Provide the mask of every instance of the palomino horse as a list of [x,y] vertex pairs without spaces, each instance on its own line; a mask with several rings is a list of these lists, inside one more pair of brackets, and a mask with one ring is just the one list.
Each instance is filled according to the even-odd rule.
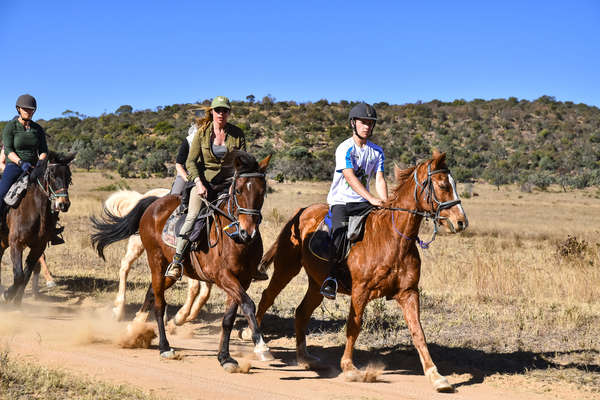
[[[436,232],[438,224],[446,225],[452,233],[464,230],[468,224],[467,218],[461,206],[454,181],[445,163],[445,154],[434,152],[433,159],[407,170],[394,169],[397,185],[386,204],[368,216],[362,241],[356,243],[348,255],[347,262],[352,281],[351,292],[340,288],[341,292],[352,296],[347,324],[347,340],[340,366],[348,378],[355,379],[357,374],[352,358],[353,348],[360,331],[364,309],[369,301],[383,297],[396,300],[402,309],[415,346],[419,354],[425,374],[437,391],[453,391],[452,387],[444,377],[438,373],[429,353],[420,321],[418,284],[421,264],[417,243],[427,245],[418,239],[419,227],[424,217],[433,219]],[[306,327],[311,315],[323,298],[319,290],[329,271],[327,263],[315,257],[308,248],[309,241],[327,212],[327,204],[317,204],[299,210],[285,225],[273,246],[263,257],[260,268],[264,269],[274,261],[274,271],[268,286],[263,292],[257,313],[257,320],[260,325],[266,311],[273,303],[275,298],[303,266],[309,278],[308,290],[295,315],[295,327],[298,363],[308,368],[319,368],[319,360],[306,352]]]
[[[9,247],[13,266],[14,282],[3,294],[5,301],[12,301],[17,305],[21,303],[25,288],[38,261],[54,232],[59,210],[66,213],[70,206],[68,194],[68,188],[71,182],[71,172],[68,164],[74,159],[75,154],[61,155],[50,151],[48,157],[36,168],[42,171],[34,171],[40,178],[30,183],[26,194],[17,207],[9,210],[7,216],[7,224],[0,233],[0,260],[5,250]],[[25,269],[23,269],[23,250],[28,246],[30,250],[25,261]]]
[[[212,182],[216,182],[215,193],[227,188],[228,193],[219,206],[208,205],[214,212],[214,219],[208,240],[191,252],[184,262],[184,274],[190,278],[215,283],[228,295],[227,310],[224,314],[218,359],[222,367],[229,372],[237,371],[238,363],[229,354],[229,339],[239,305],[250,326],[257,356],[263,359],[272,358],[259,329],[254,315],[255,305],[246,291],[260,261],[263,250],[262,240],[258,229],[261,219],[261,210],[266,192],[265,172],[271,156],[259,162],[246,152],[235,150],[225,156],[221,170]],[[172,358],[176,356],[166,337],[164,322],[165,300],[164,293],[176,280],[164,276],[166,269],[174,254],[174,250],[163,242],[161,233],[168,218],[180,202],[179,196],[166,196],[160,199],[152,198],[142,199],[129,214],[122,218],[106,215],[104,221],[92,220],[96,232],[92,236],[92,242],[102,258],[104,248],[109,244],[129,237],[138,230],[146,252],[152,276],[152,282],[139,315],[147,312],[153,300],[159,335],[159,350],[162,358]],[[231,227],[236,227],[236,233],[228,233]],[[227,236],[220,233],[223,226]]]
[[[115,319],[122,320],[124,316],[127,278],[134,261],[140,257],[144,250],[140,236],[136,234],[130,237],[128,243],[125,256],[122,258],[119,273],[119,287],[112,311]],[[195,319],[203,306],[209,298],[212,286],[212,283],[202,282],[188,278],[188,291],[186,300],[184,304],[177,313],[174,319],[176,325],[180,325],[184,323]],[[117,217],[122,217],[131,211],[136,204],[143,198],[155,196],[162,197],[169,193],[169,189],[159,188],[149,190],[143,194],[130,190],[121,190],[114,193],[108,197],[104,204],[104,209],[109,213]]]

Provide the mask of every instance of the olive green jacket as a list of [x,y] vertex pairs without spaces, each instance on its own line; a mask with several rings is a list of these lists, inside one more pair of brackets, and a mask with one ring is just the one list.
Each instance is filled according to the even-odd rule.
[[[193,181],[197,176],[209,183],[216,175],[221,167],[222,160],[215,157],[212,151],[212,142],[211,138],[213,131],[213,123],[211,122],[203,132],[198,131],[195,136],[191,144],[186,164],[186,168],[188,172],[188,180]],[[246,151],[246,145],[245,136],[242,130],[234,125],[227,123],[225,129],[226,134],[225,145],[228,151],[235,149]]]

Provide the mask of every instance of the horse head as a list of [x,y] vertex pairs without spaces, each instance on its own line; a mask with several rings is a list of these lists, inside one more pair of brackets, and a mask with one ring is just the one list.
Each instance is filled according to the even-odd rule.
[[262,208],[267,187],[265,176],[265,172],[271,157],[270,155],[258,163],[254,157],[245,152],[236,150],[228,153],[224,160],[224,165],[230,164],[233,169],[232,181],[229,190],[229,195],[228,210],[230,214],[235,220],[234,224],[237,224],[238,228],[239,239],[244,243],[248,243],[256,237],[258,232],[258,227],[262,219],[261,208]]
[[39,180],[39,184],[48,197],[51,204],[52,211],[56,212],[60,211],[67,212],[70,206],[70,201],[68,195],[68,188],[71,183],[71,173],[69,165],[75,157],[77,153],[70,153],[65,155],[51,151],[41,165],[35,168],[40,168],[44,169],[43,178]]
[[414,181],[414,199],[418,209],[428,214],[434,221],[446,227],[450,232],[455,233],[465,230],[468,226],[468,220],[461,203],[456,187],[456,183],[449,170],[446,163],[446,154],[434,151],[432,159],[408,170],[400,170],[397,166],[395,170],[396,180],[399,182],[405,181],[409,173]]

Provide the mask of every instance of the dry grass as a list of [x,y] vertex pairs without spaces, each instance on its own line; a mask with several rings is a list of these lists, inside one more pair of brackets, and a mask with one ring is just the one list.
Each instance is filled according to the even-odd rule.
[[[422,320],[432,354],[442,373],[471,376],[465,384],[501,377],[519,376],[535,382],[559,382],[580,387],[584,396],[596,396],[600,391],[600,301],[598,296],[600,288],[600,203],[597,189],[564,193],[553,187],[549,192],[522,193],[515,187],[503,187],[499,192],[492,186],[476,184],[473,189],[476,195],[463,201],[471,225],[463,235],[440,235],[430,249],[422,253],[423,265],[421,283]],[[95,301],[111,303],[117,290],[117,270],[126,243],[111,246],[105,264],[94,254],[89,243],[89,216],[100,212],[102,202],[111,192],[95,190],[116,184],[143,192],[155,187],[169,187],[171,179],[125,180],[107,174],[78,172],[74,176],[71,210],[61,218],[65,225],[67,245],[50,248],[47,253],[49,266],[58,279],[61,291],[71,296],[93,296]],[[369,305],[357,346],[356,361],[363,366],[377,359],[389,368],[406,369],[421,373],[419,361],[400,311],[394,301],[376,300]],[[267,196],[263,210],[264,220],[261,229],[266,249],[273,242],[281,226],[296,209],[325,199],[329,184],[300,182],[292,184],[269,182],[273,191]],[[334,346],[335,357],[340,357],[345,337],[344,326],[348,308],[348,297],[341,297],[335,302],[326,301],[316,310],[310,325],[309,346]],[[268,339],[292,338],[294,309],[301,302],[306,286],[306,277],[302,272],[280,295],[266,317],[264,327]],[[136,263],[130,275],[127,312],[130,318],[141,303],[149,281],[147,266],[143,258]],[[225,295],[217,288],[200,316],[206,319],[220,319]],[[185,299],[185,287],[179,284],[168,292],[169,313],[173,313]],[[579,244],[587,244],[575,254],[561,252],[570,236]],[[250,295],[257,303],[266,283],[261,282],[251,285]],[[8,257],[4,257],[2,273],[2,282],[12,281]],[[422,236],[427,236],[432,227],[424,224]]]

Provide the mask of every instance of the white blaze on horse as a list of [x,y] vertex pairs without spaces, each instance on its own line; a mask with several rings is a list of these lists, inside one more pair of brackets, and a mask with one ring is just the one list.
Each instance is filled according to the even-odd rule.
[[[139,235],[136,234],[130,237],[128,242],[126,254],[122,259],[119,274],[119,287],[112,311],[115,319],[119,320],[123,320],[124,316],[125,298],[127,278],[134,261],[142,255],[144,248]],[[210,295],[212,284],[188,278],[188,291],[186,301],[175,316],[174,322],[178,325],[194,320]],[[163,197],[169,193],[169,189],[157,188],[142,194],[138,192],[129,190],[121,190],[114,193],[104,202],[104,209],[114,216],[122,217],[128,214],[141,199],[152,196]]]

